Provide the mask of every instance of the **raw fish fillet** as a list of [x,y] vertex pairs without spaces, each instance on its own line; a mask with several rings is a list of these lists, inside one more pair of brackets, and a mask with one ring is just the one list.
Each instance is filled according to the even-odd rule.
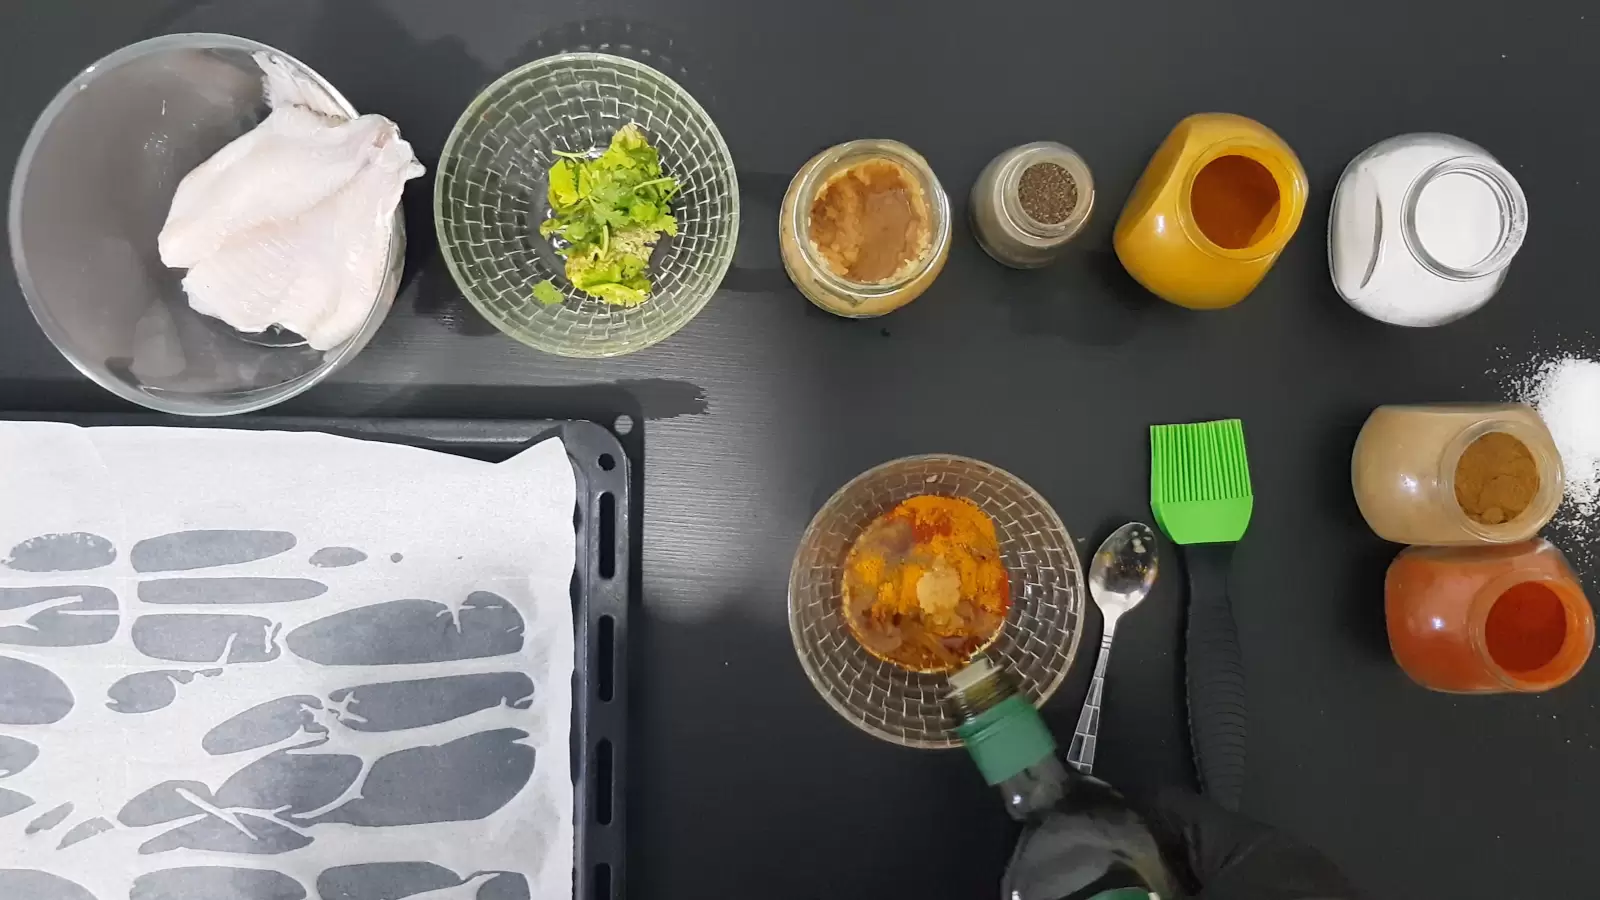
[[316,350],[336,348],[358,330],[375,303],[386,271],[394,215],[405,181],[424,173],[394,122],[374,114],[347,121],[323,89],[267,54],[255,54],[266,75],[266,94],[274,109],[264,121],[188,174],[179,185],[158,241],[161,258],[169,267],[190,269],[183,281],[191,308],[220,319],[240,331],[254,333],[278,325],[300,334]]
[[295,217],[343,189],[374,157],[378,140],[398,134],[392,121],[371,115],[340,123],[300,106],[276,108],[259,126],[229,144],[181,180],[158,241],[162,262],[171,267],[188,268],[216,251],[225,240],[255,227]]
[[395,138],[378,149],[376,158],[338,191],[293,219],[267,221],[227,241],[223,246],[191,267],[183,281],[192,309],[223,319],[242,332],[259,332],[276,323],[306,338],[309,345],[318,350],[336,347],[360,328],[385,275],[393,211],[414,161],[409,145]]

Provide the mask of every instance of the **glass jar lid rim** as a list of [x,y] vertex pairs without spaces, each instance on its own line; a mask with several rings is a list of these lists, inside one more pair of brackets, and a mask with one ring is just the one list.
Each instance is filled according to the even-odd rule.
[[[1009,162],[999,184],[1002,194],[999,211],[1008,218],[1012,227],[1048,241],[1052,239],[1064,242],[1076,236],[1077,230],[1088,216],[1094,200],[1094,185],[1091,171],[1082,156],[1064,144],[1042,143],[1027,146]],[[1075,205],[1064,219],[1055,223],[1047,223],[1033,217],[1021,202],[1020,189],[1022,176],[1036,165],[1051,164],[1061,167],[1073,182],[1076,190]]]
[[[1453,281],[1469,281],[1495,274],[1507,266],[1522,244],[1527,228],[1527,201],[1522,189],[1510,172],[1491,158],[1475,156],[1455,156],[1436,162],[1418,174],[1407,189],[1402,205],[1401,232],[1407,248],[1419,263],[1434,274]],[[1486,186],[1493,194],[1500,211],[1499,234],[1494,247],[1486,256],[1469,266],[1455,266],[1441,260],[1429,250],[1417,224],[1417,208],[1426,189],[1447,176],[1468,176]]]

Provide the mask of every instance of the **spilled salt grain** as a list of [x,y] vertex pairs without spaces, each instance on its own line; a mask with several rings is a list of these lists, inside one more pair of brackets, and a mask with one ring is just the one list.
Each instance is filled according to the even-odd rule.
[[1550,361],[1539,373],[1539,387],[1531,400],[1551,431],[1562,457],[1567,479],[1567,499],[1585,519],[1600,516],[1600,361],[1569,357]]
[[1562,459],[1566,482],[1565,501],[1552,525],[1566,539],[1568,553],[1578,560],[1600,562],[1600,361],[1573,355],[1563,355],[1539,360],[1513,380],[1514,398],[1536,408],[1550,430]]

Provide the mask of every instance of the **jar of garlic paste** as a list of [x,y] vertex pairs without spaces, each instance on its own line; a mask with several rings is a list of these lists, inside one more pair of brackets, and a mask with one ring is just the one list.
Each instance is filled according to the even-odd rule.
[[948,256],[951,234],[950,207],[947,195],[924,158],[903,143],[866,138],[837,145],[815,156],[798,171],[785,194],[780,214],[780,244],[784,266],[795,286],[817,306],[843,317],[862,318],[884,315],[922,295],[940,273]]
[[1552,436],[1535,409],[1519,404],[1443,404],[1430,406],[1383,406],[1375,410],[1362,428],[1352,457],[1352,480],[1357,504],[1371,528],[1382,538],[1399,543],[1426,545],[1508,544],[1532,538],[1554,515],[1564,491],[1564,469]]

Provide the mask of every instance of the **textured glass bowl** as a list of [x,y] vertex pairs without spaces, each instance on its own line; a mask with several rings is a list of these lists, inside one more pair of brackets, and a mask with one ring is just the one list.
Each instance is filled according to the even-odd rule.
[[1000,634],[984,655],[1014,675],[1028,699],[1040,705],[1057,689],[1075,657],[1084,618],[1084,581],[1073,541],[1054,510],[1036,491],[1010,473],[978,460],[946,455],[924,455],[891,461],[861,474],[834,494],[814,517],[802,539],[790,574],[788,606],[791,635],[808,678],[831,706],[853,724],[874,735],[902,745],[925,748],[957,747],[956,724],[943,702],[950,688],[945,674],[918,674],[873,657],[854,639],[842,614],[842,567],[849,548],[871,521],[912,496],[931,494],[963,498],[977,504],[995,523],[1011,590],[1011,606]]
[[403,272],[405,240],[404,222],[397,207],[383,283],[362,328],[344,344],[324,352],[309,348],[298,335],[276,330],[248,335],[189,308],[181,283],[184,272],[163,265],[156,243],[178,184],[190,171],[267,116],[262,73],[250,54],[262,50],[276,55],[325,92],[348,116],[356,112],[331,84],[299,61],[259,42],[221,34],[173,34],[126,46],[85,68],[53,98],[29,132],[12,179],[9,206],[9,236],[13,265],[33,315],[58,350],[87,377],[126,400],[166,413],[212,416],[256,411],[301,393],[336,370],[366,346],[389,312]]
[[[476,98],[457,123],[442,153],[435,188],[435,221],[441,248],[454,278],[466,297],[491,323],[515,339],[546,352],[573,357],[608,357],[636,351],[669,337],[693,318],[711,298],[731,263],[738,232],[740,198],[730,150],[704,109],[675,82],[648,66],[620,57],[595,53],[571,53],[541,59],[505,75]],[[678,179],[681,190],[673,205],[680,232],[657,245],[649,271],[655,287],[646,303],[630,308],[609,305],[576,292],[563,275],[563,261],[537,230],[549,214],[546,183],[555,152],[587,152],[607,146],[614,132],[631,122],[639,125],[660,153],[664,173]],[[535,283],[551,279],[567,297],[563,304],[544,306],[531,298]]]

